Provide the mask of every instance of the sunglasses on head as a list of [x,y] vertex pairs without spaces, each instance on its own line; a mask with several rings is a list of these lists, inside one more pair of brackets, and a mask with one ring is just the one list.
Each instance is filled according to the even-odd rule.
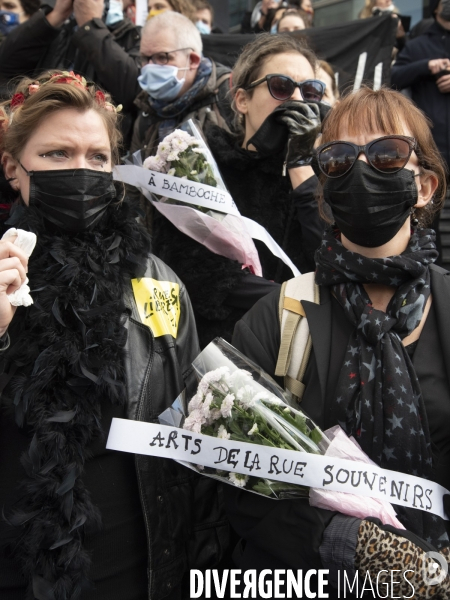
[[318,80],[308,80],[301,82],[297,82],[285,75],[277,74],[270,74],[252,83],[245,88],[247,90],[251,89],[266,81],[270,93],[273,98],[280,101],[285,101],[291,98],[297,86],[300,90],[301,95],[304,101],[321,102],[326,87],[325,83]]
[[338,178],[348,173],[356,162],[361,152],[364,153],[370,166],[381,173],[396,173],[405,167],[409,160],[412,153],[417,147],[416,139],[400,135],[388,135],[374,140],[365,145],[361,146],[345,141],[335,141],[322,145],[315,150],[314,157],[314,162],[323,174],[330,178]]

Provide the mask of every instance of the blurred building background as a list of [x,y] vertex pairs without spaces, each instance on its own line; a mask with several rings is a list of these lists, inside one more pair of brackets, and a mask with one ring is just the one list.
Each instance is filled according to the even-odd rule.
[[[364,0],[315,0],[313,4],[315,11],[315,18],[314,22],[315,26],[321,26],[330,25],[347,21],[357,19],[359,13],[365,4]],[[415,24],[425,16],[428,16],[428,8],[429,0],[394,0],[394,4],[402,14],[412,17],[411,26]]]
[[[315,26],[323,26],[336,24],[356,19],[364,4],[364,0],[313,0],[313,4],[315,11]],[[244,14],[247,10],[252,10],[256,4],[258,0],[210,0],[215,10],[216,16],[215,20],[217,25],[225,32],[235,32],[239,31],[241,21]],[[412,17],[411,27],[423,18],[429,16],[429,0],[395,0],[394,3],[401,13]]]

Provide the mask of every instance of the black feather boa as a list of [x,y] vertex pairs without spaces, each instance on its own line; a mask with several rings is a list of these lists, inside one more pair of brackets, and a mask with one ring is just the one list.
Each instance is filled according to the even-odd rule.
[[14,551],[30,584],[28,597],[40,600],[77,600],[88,583],[90,556],[83,546],[84,533],[94,531],[100,526],[100,515],[83,483],[82,476],[89,445],[101,433],[101,402],[123,403],[126,396],[123,353],[127,335],[123,322],[124,312],[123,291],[131,278],[142,275],[150,248],[150,237],[136,222],[137,211],[126,202],[109,209],[94,230],[72,235],[52,230],[33,207],[16,206],[7,225],[35,232],[37,236],[37,245],[30,260],[28,276],[34,304],[27,308],[19,308],[10,327],[11,346],[4,357],[8,372],[15,371],[4,393],[14,402],[17,424],[28,428],[32,437],[28,452],[21,459],[27,476],[22,485],[22,500],[7,520],[22,529]]

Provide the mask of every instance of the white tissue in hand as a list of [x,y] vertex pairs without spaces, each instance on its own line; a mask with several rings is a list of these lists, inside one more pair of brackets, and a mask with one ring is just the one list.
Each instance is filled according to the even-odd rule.
[[14,245],[18,246],[26,255],[29,259],[33,251],[36,244],[37,239],[34,233],[19,229],[11,228],[6,231],[1,239],[6,242],[11,240],[12,237],[17,236],[14,242]]
[[[10,241],[13,236],[17,236],[13,243],[17,246],[29,257],[33,251],[36,244],[36,234],[19,229],[12,228],[7,230],[1,239],[4,241]],[[27,285],[29,281],[27,277],[20,288],[13,293],[8,295],[8,298],[12,306],[28,306],[32,304],[33,300],[30,294],[30,287]]]

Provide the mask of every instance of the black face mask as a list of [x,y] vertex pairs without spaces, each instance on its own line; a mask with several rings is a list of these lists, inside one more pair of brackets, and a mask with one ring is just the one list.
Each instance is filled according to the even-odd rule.
[[440,13],[438,13],[441,18],[446,21],[450,21],[450,0],[442,0]]
[[75,233],[90,229],[97,223],[116,196],[112,173],[86,169],[73,169],[28,171],[22,166],[30,178],[30,189],[29,202],[39,208],[43,217],[64,231]]
[[339,178],[327,178],[323,190],[325,200],[330,206],[337,226],[347,239],[356,244],[365,247],[379,247],[391,240],[398,232],[410,214],[411,208],[417,203],[418,194],[414,171],[403,169],[393,174],[379,172],[363,161],[357,160],[349,173]]

